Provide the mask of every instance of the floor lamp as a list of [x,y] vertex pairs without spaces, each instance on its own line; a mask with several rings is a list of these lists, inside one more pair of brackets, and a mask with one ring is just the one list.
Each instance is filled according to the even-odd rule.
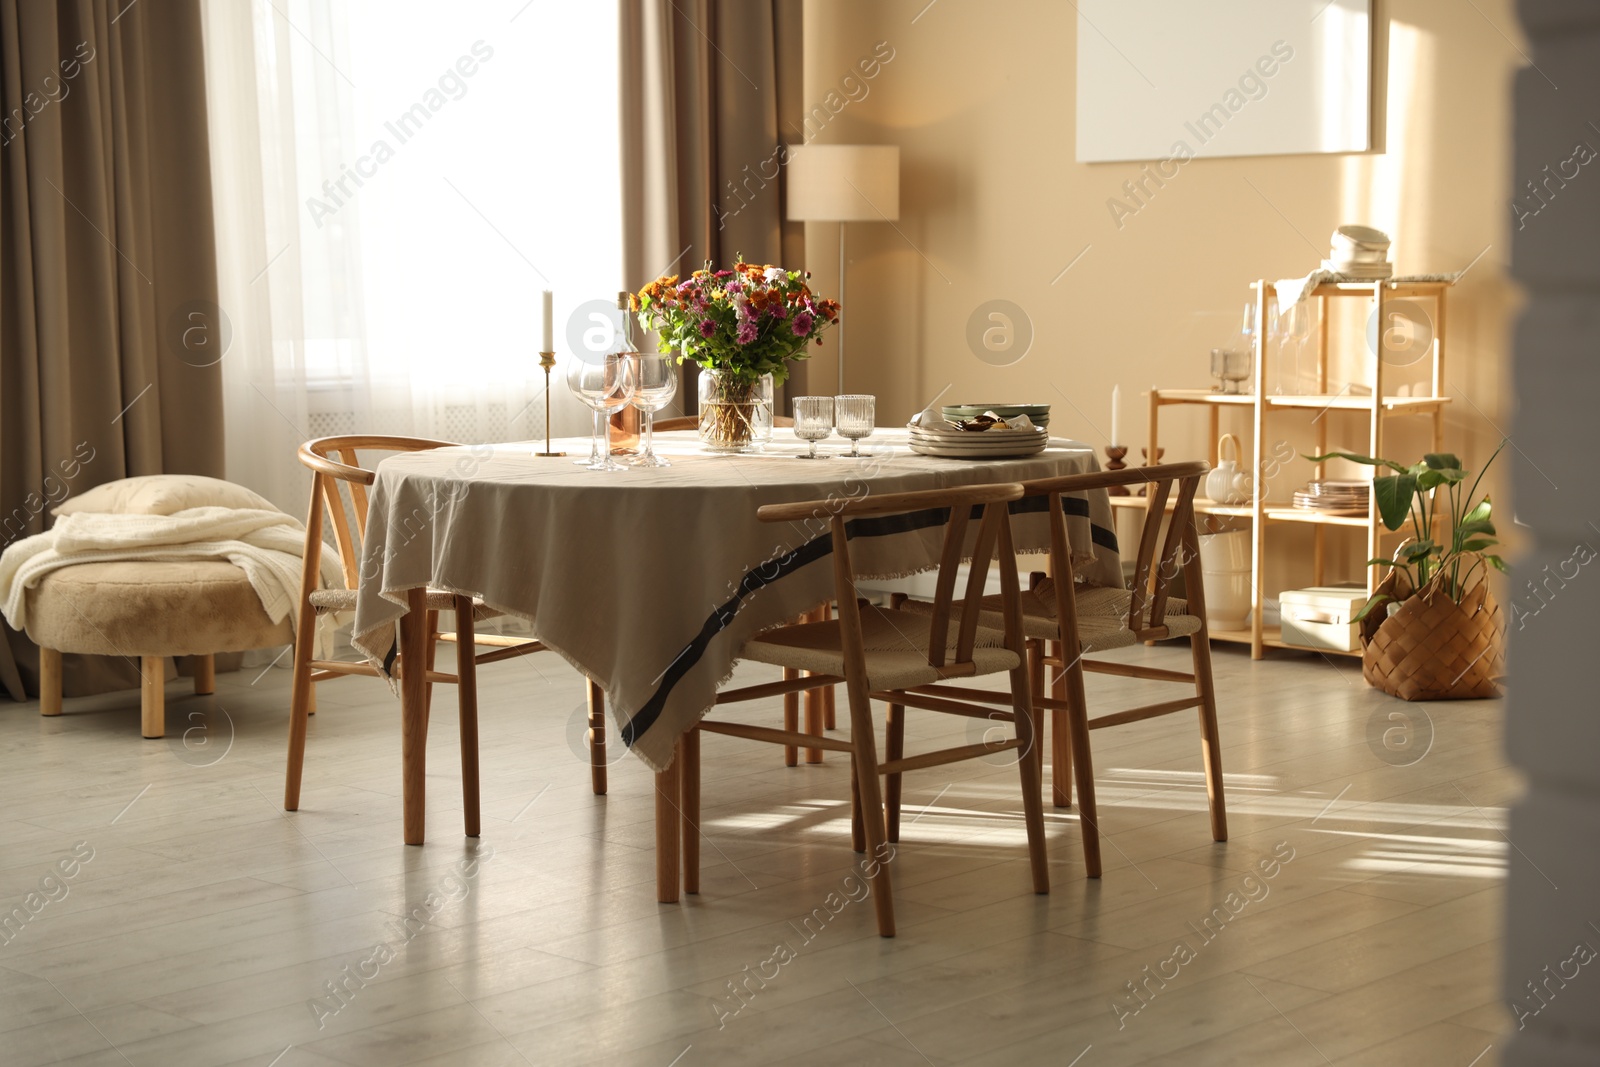
[[[849,307],[846,298],[846,223],[853,221],[893,221],[899,217],[899,146],[835,145],[811,145],[795,150],[790,159],[787,180],[787,218],[792,221],[839,222],[839,300],[842,308]],[[846,312],[842,309],[837,329],[840,395],[844,393],[844,328]]]

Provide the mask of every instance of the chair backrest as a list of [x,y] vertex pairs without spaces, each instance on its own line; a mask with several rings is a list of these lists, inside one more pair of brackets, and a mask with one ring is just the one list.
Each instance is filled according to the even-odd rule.
[[[696,430],[699,425],[699,416],[683,416],[663,419],[655,419],[652,426],[655,431],[664,432],[688,430]],[[775,427],[793,427],[793,417],[775,415],[772,422]]]
[[[1007,647],[1022,648],[1019,587],[1007,505],[1025,495],[1021,483],[995,483],[964,487],[762,506],[756,516],[764,522],[795,522],[828,518],[831,532],[837,602],[847,650],[862,648],[862,631],[849,546],[851,521],[865,517],[941,511],[944,530],[926,657],[928,664],[946,678],[973,674],[972,659],[989,567],[998,554],[1006,622]],[[957,618],[951,619],[958,566],[962,561],[972,518],[979,518],[965,594]],[[952,622],[957,630],[953,657],[949,639]]]
[[[416,438],[370,435],[350,435],[314,439],[301,445],[298,451],[299,460],[315,473],[306,523],[307,531],[305,565],[310,574],[319,570],[324,516],[332,527],[346,587],[353,590],[359,585],[359,557],[368,511],[367,487],[375,481],[375,472],[359,465],[358,450],[389,452],[414,452],[454,446],[450,443]],[[347,490],[350,500],[347,512],[344,496]]]
[[[1193,503],[1200,481],[1211,468],[1198,460],[1024,482],[1025,495],[1049,497],[1051,571],[1055,577],[1058,620],[1076,625],[1072,597],[1075,579],[1062,499],[1063,494],[1138,485],[1145,486],[1146,508],[1134,569],[1126,625],[1141,640],[1157,640],[1167,635],[1166,620],[1169,587],[1180,571],[1184,574],[1189,613],[1204,616],[1204,595],[1200,569],[1198,536]],[[1170,504],[1171,514],[1164,539],[1160,530]]]

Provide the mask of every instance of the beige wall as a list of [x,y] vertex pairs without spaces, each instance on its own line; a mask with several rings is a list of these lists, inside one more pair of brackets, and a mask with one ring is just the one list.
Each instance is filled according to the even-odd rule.
[[[820,143],[894,143],[902,147],[902,204],[899,222],[851,224],[847,387],[879,395],[880,423],[899,423],[946,387],[945,400],[1028,399],[1053,403],[1052,430],[1102,447],[1108,442],[1110,389],[1121,384],[1124,444],[1146,440],[1145,388],[1208,386],[1207,322],[1240,314],[1252,278],[1300,275],[1315,267],[1336,224],[1370,222],[1395,236],[1394,259],[1402,271],[1459,271],[1488,249],[1451,297],[1448,381],[1457,400],[1447,417],[1447,446],[1474,464],[1488,458],[1511,412],[1502,385],[1513,296],[1503,268],[1509,249],[1508,105],[1511,73],[1524,63],[1510,0],[1380,0],[1379,89],[1385,90],[1387,151],[1357,156],[1316,155],[1192,161],[1119,228],[1106,204],[1140,165],[1074,162],[1075,16],[1073,4],[1042,0],[806,0],[806,102],[840,109],[806,133]],[[1026,310],[1036,332],[1030,353],[1015,365],[997,368],[977,358],[966,343],[967,320],[982,301],[1008,299]],[[836,226],[812,223],[806,236],[815,282],[827,293],[837,292]],[[1162,439],[1169,459],[1199,457],[1203,416],[1164,414]],[[895,56],[848,98],[840,83],[883,40]],[[1365,452],[1365,430],[1358,416],[1343,416],[1329,443]],[[1271,437],[1309,448],[1309,418],[1289,415]],[[1394,434],[1386,451],[1411,459],[1426,445],[1420,422],[1415,433]],[[1310,467],[1296,462],[1272,486],[1284,497],[1304,482]],[[834,345],[817,349],[815,380],[834,381]]]

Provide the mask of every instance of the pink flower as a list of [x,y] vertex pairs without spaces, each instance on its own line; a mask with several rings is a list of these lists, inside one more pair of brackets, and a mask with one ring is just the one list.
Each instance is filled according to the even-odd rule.
[[736,338],[738,343],[742,345],[749,344],[756,340],[759,330],[756,324],[752,321],[745,321],[738,328]]
[[792,332],[797,337],[806,337],[812,330],[814,323],[814,315],[808,311],[802,311],[795,315],[791,325]]
[[703,337],[707,339],[711,338],[716,332],[717,327],[714,320],[708,318],[703,320],[700,325],[700,331]]
[[782,320],[787,318],[787,311],[781,302],[775,301],[768,306],[768,313],[770,317]]

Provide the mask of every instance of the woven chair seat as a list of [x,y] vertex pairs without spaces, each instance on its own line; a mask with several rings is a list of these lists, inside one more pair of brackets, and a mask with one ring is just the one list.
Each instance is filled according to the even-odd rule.
[[[862,612],[862,628],[869,690],[878,691],[903,689],[936,683],[946,675],[928,664],[926,650],[930,643],[931,615],[873,608]],[[829,675],[844,675],[843,635],[838,620],[787,626],[745,644],[742,658]],[[1013,670],[1020,665],[1020,657],[1004,647],[1003,631],[979,626],[971,659],[977,676]],[[952,621],[946,653],[947,662],[955,660],[956,625]]]
[[[1080,586],[1075,592],[1081,651],[1088,653],[1132,646],[1140,642],[1125,623],[1131,603],[1131,592],[1112,588]],[[1035,587],[1021,592],[1020,598],[1023,632],[1029,639],[1058,640],[1060,623],[1056,608],[1053,579],[1046,578]],[[1187,614],[1187,603],[1182,599],[1168,598],[1165,621],[1171,637],[1186,637],[1200,630],[1200,618]],[[1004,626],[1001,596],[983,597],[980,626],[999,630]],[[930,614],[933,606],[929,601],[907,600],[901,606],[901,610],[922,615]],[[958,613],[963,602],[955,601],[951,610]]]
[[[310,603],[319,615],[334,612],[355,611],[357,604],[357,591],[352,589],[325,589],[313,592],[310,596]],[[455,595],[448,592],[429,589],[426,595],[427,610],[455,611]],[[498,617],[502,613],[485,605],[481,600],[473,597],[473,615],[475,620],[483,620]]]

